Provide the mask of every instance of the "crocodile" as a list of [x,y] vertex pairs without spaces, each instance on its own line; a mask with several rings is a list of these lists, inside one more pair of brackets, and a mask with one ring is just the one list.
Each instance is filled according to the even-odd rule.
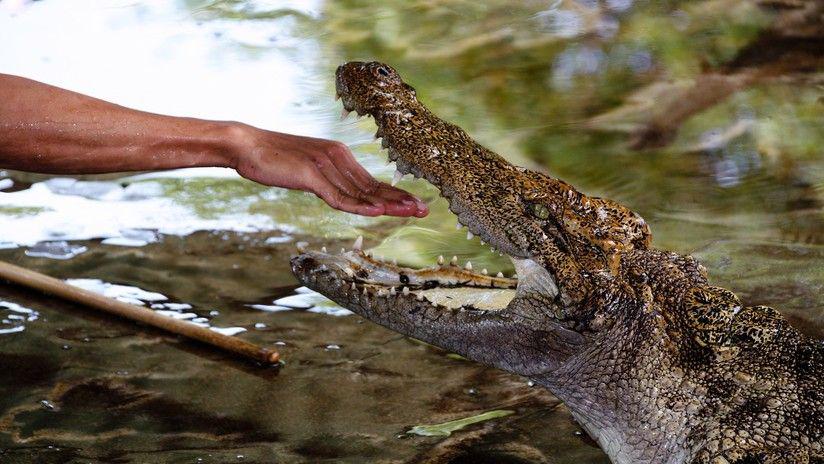
[[345,110],[373,117],[381,143],[401,175],[411,173],[435,186],[471,237],[475,236],[512,260],[516,276],[493,275],[441,258],[431,267],[415,269],[383,261],[363,251],[361,238],[350,251],[303,250],[290,261],[294,274],[304,284],[372,322],[470,359],[526,377],[563,400],[577,421],[615,463],[799,463],[824,462],[822,372],[824,343],[793,328],[777,310],[764,306],[745,306],[732,291],[709,284],[706,269],[693,257],[653,248],[650,227],[641,216],[613,200],[585,195],[566,182],[537,171],[515,166],[472,139],[464,130],[437,117],[419,101],[416,92],[391,66],[377,62],[348,62],[336,70],[336,88]]

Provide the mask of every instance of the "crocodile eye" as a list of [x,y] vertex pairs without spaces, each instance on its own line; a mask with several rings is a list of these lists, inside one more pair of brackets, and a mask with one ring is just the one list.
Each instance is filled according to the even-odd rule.
[[382,76],[387,77],[389,76],[389,72],[385,67],[381,66],[376,69],[376,71],[377,73]]
[[531,213],[536,217],[543,220],[548,219],[550,215],[549,209],[545,205],[538,203],[536,203],[531,206]]

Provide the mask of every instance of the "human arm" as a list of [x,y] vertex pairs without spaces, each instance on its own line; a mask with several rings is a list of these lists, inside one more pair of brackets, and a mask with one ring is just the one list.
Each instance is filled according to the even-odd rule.
[[0,73],[0,168],[55,174],[86,174],[133,171],[146,171],[209,166],[234,168],[242,176],[262,184],[312,192],[337,209],[363,215],[425,216],[428,211],[424,203],[405,192],[378,181],[356,162],[348,148],[340,142],[268,131],[240,123],[168,116],[139,111],[20,77]]

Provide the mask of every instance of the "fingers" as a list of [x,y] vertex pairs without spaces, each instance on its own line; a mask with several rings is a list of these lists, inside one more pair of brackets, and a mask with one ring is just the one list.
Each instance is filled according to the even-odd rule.
[[351,196],[341,190],[318,172],[315,177],[311,182],[312,186],[311,190],[332,208],[351,213],[367,216],[378,216],[385,213],[385,208],[381,205],[376,205]]
[[363,190],[357,186],[339,171],[329,158],[325,157],[321,157],[316,161],[315,165],[326,180],[330,183],[346,196],[354,198],[363,202],[382,207],[385,214],[407,217],[417,214],[417,205],[412,200],[404,201],[391,201],[386,198],[375,194],[381,190],[367,191]]
[[413,207],[414,209],[411,215],[418,217],[425,217],[429,212],[428,207],[425,202],[400,189],[394,187],[388,184],[376,180],[377,186],[375,195],[385,200],[387,209],[387,214],[400,216],[402,214],[396,214],[392,212],[396,205],[403,205],[404,209]]
[[351,196],[385,206],[386,210],[385,214],[405,217],[410,216],[423,217],[428,214],[428,208],[423,201],[402,190],[379,181],[373,177],[357,162],[349,149],[344,144],[336,144],[328,151],[328,158],[334,171],[328,167],[324,172],[325,176],[329,172],[330,178],[337,185],[344,185],[337,176],[339,176],[347,181],[345,185],[358,189],[346,191]]

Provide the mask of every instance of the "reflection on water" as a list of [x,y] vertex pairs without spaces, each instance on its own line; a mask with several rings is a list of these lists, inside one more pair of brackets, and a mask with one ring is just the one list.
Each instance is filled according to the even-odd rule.
[[[145,110],[206,118],[238,120],[271,129],[343,140],[374,175],[390,179],[370,120],[339,120],[331,83],[335,66],[349,59],[379,59],[395,65],[430,107],[512,161],[560,176],[588,193],[615,198],[641,213],[650,222],[657,246],[693,254],[705,264],[714,282],[736,291],[746,303],[775,305],[801,330],[821,337],[824,322],[824,119],[820,91],[822,60],[805,2],[765,9],[746,1],[634,2],[630,0],[525,2],[440,0],[431,2],[200,0],[118,2],[51,0],[32,2],[0,0],[0,44],[0,71],[21,74]],[[0,424],[13,424],[0,435],[0,459],[12,462],[90,460],[133,462],[335,461],[444,462],[606,462],[553,397],[516,377],[460,360],[372,325],[294,282],[287,263],[297,241],[340,248],[361,234],[375,253],[412,266],[431,266],[441,254],[494,272],[512,273],[511,264],[459,230],[436,190],[412,179],[400,183],[430,201],[431,215],[423,220],[370,219],[332,212],[311,195],[259,187],[221,168],[73,179],[0,171],[0,257],[172,316],[228,329],[256,343],[278,346],[287,362],[281,373],[250,366],[204,348],[9,287],[0,286],[0,370],[16,374],[0,382]],[[457,430],[448,438],[407,437],[403,432],[417,424],[443,424],[492,410],[513,410],[513,414]]]

